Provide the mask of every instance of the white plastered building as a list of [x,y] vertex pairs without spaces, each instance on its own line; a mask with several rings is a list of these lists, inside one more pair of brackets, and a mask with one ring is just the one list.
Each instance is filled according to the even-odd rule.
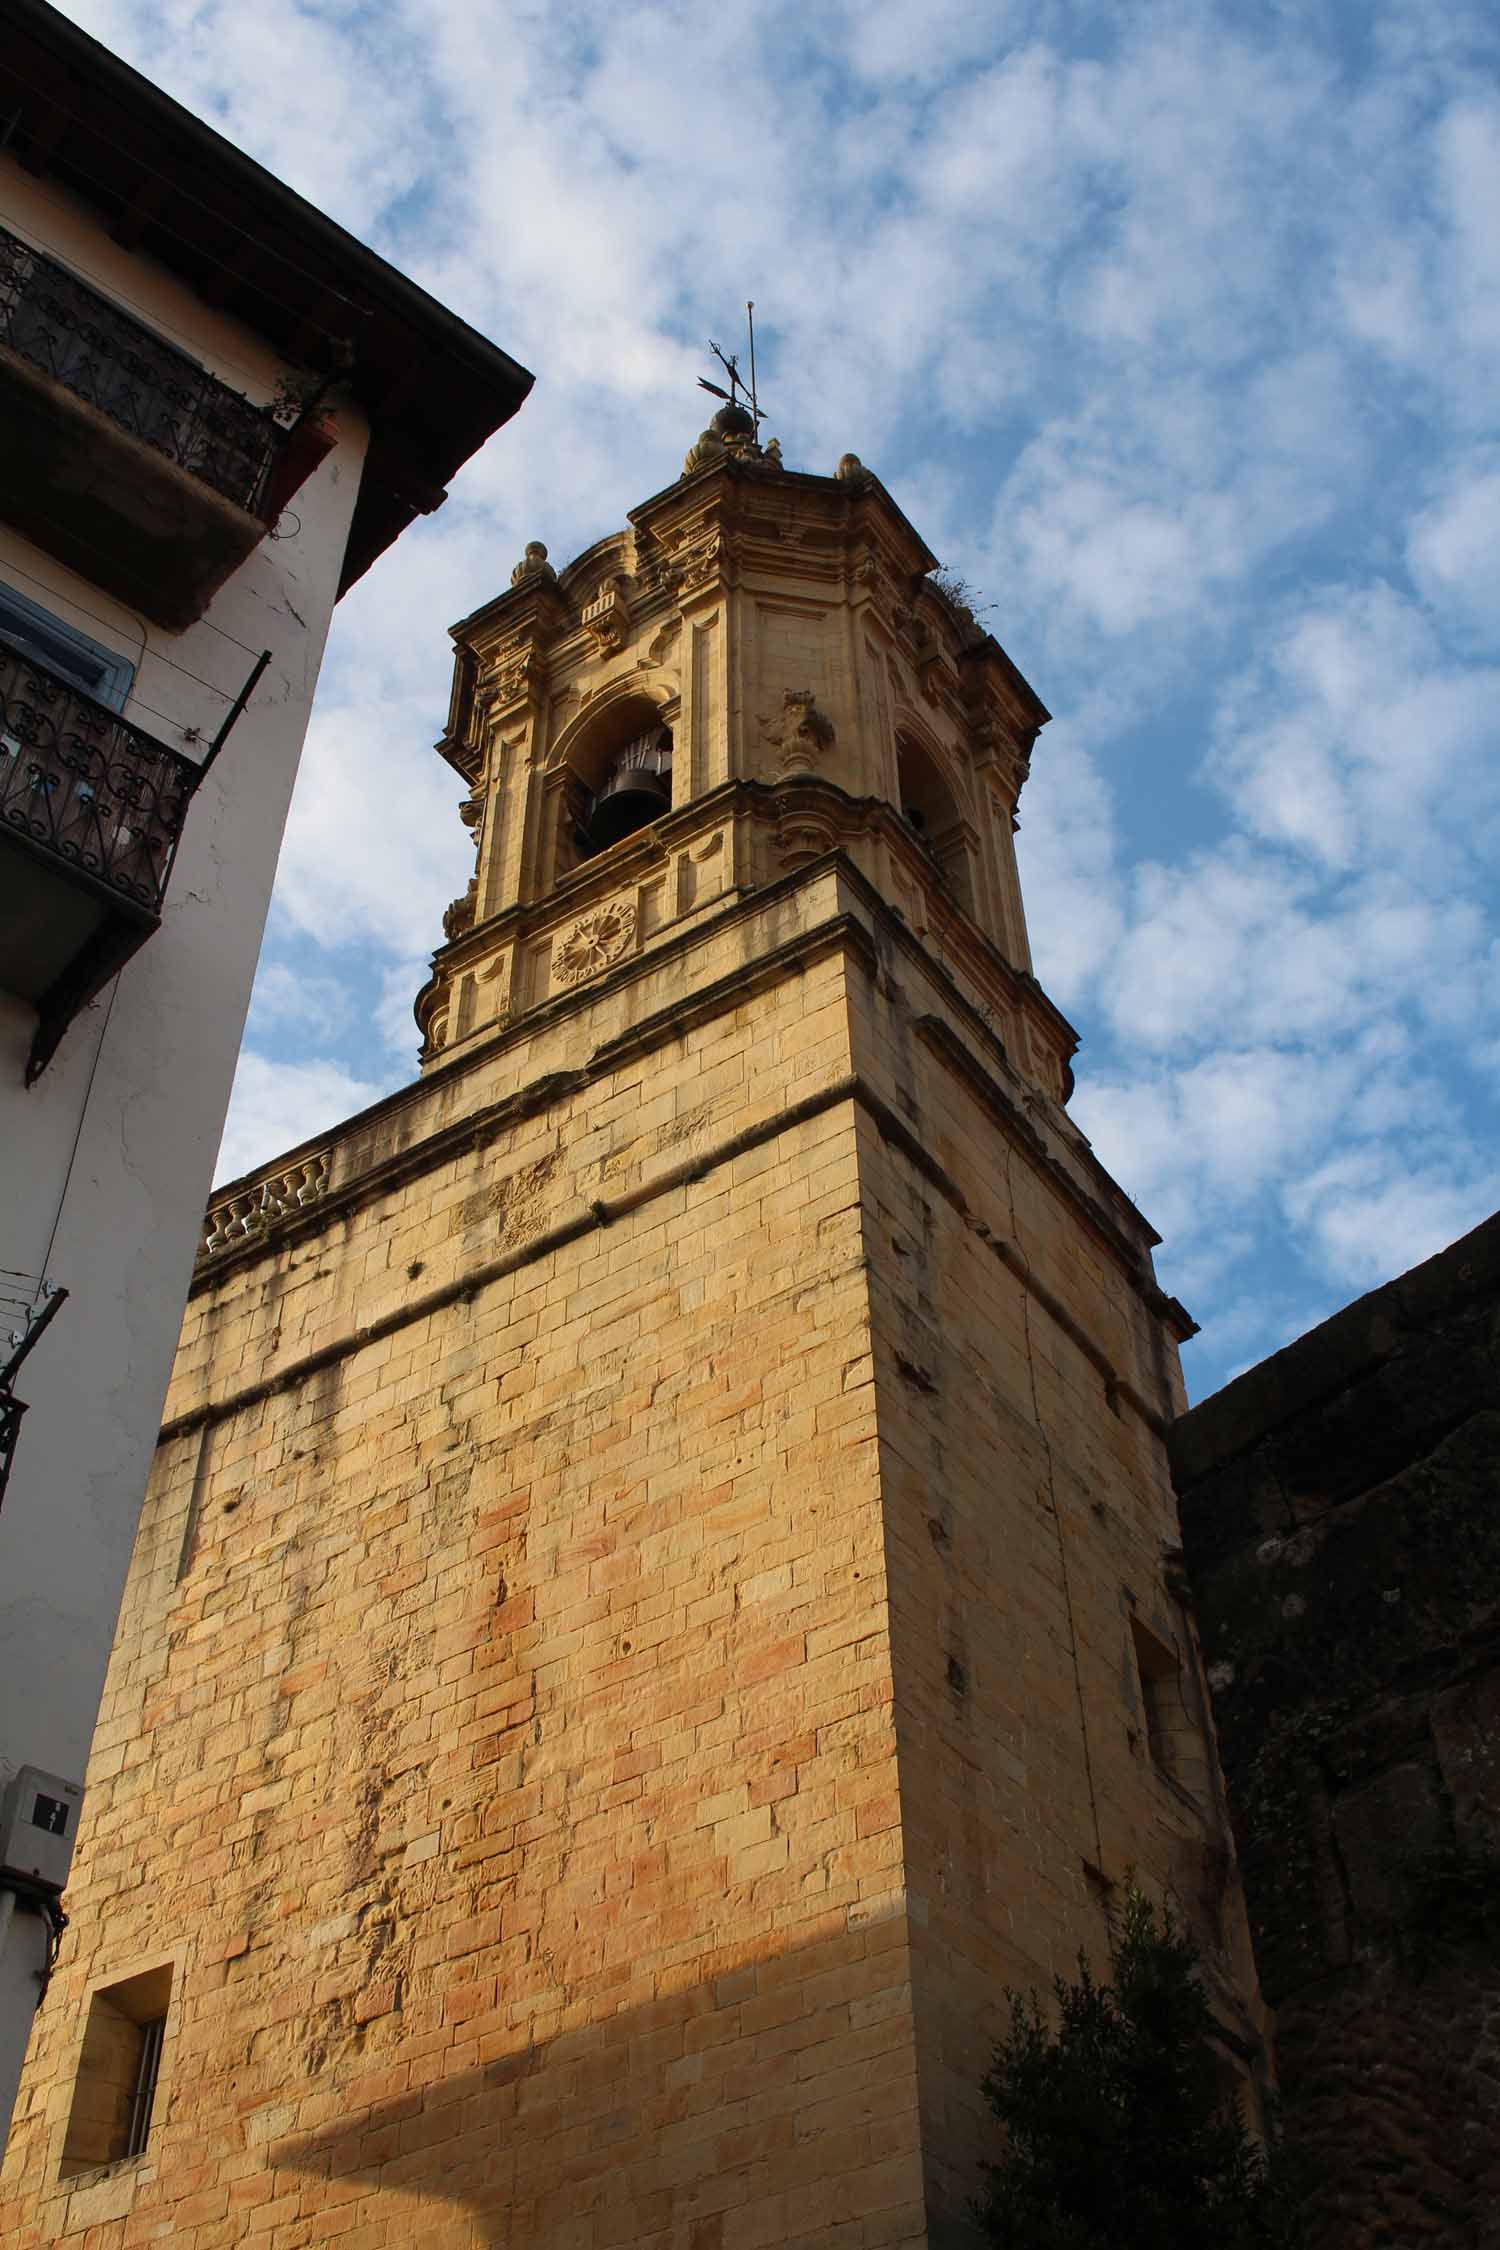
[[3,2138],[46,1965],[107,1660],[231,1084],[283,831],[334,603],[520,404],[532,381],[526,371],[44,4],[12,0],[0,66],[0,1809],[0,2142]]

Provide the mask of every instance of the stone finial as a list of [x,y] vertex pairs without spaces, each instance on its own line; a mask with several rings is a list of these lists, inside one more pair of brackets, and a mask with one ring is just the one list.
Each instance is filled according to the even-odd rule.
[[847,452],[839,458],[835,474],[840,481],[855,482],[863,480],[868,474],[859,456],[852,452]]
[[686,457],[683,471],[685,475],[726,457],[742,460],[758,460],[763,458],[755,421],[750,412],[736,401],[727,404],[719,409]]
[[767,466],[780,470],[784,467],[781,445],[779,439],[774,436],[768,440],[764,449],[764,456]]
[[531,579],[540,578],[554,581],[557,574],[548,561],[548,550],[541,541],[531,541],[526,546],[523,558],[512,571],[511,582],[513,586],[518,586]]
[[698,439],[685,457],[683,468],[683,475],[690,474],[722,458],[726,449],[723,440],[711,426],[702,431]]

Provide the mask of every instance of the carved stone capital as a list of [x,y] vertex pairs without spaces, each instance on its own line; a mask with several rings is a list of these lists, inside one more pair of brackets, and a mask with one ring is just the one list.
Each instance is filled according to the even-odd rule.
[[929,635],[920,640],[914,653],[914,660],[922,693],[928,702],[935,705],[942,700],[945,687],[950,683],[952,676],[946,650],[940,641]]
[[721,534],[715,532],[680,556],[678,563],[678,588],[680,593],[693,593],[718,580],[726,555],[726,543]]

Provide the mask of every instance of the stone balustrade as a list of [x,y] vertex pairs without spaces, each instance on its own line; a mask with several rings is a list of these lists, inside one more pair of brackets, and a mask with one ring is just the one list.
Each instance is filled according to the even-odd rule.
[[331,1152],[324,1150],[302,1158],[211,1202],[207,1212],[200,1255],[209,1256],[250,1240],[259,1239],[273,1224],[319,1201],[329,1182]]

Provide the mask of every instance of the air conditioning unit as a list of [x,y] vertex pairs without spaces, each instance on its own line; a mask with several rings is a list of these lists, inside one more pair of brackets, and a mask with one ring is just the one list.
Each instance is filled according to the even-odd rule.
[[9,1781],[0,1800],[0,1885],[9,1876],[59,1893],[64,1888],[71,1863],[83,1793],[82,1785],[25,1765]]

